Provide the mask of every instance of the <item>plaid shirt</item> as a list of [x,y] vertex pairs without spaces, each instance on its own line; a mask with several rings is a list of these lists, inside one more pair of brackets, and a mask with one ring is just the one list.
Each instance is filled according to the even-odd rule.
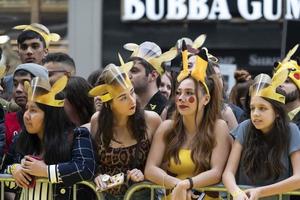
[[[53,199],[59,200],[60,199],[72,199],[72,191],[70,186],[78,182],[91,180],[93,179],[96,168],[94,153],[90,134],[87,128],[82,127],[74,129],[73,146],[72,145],[71,159],[70,161],[53,165],[48,165],[48,178],[51,183],[54,183],[53,188]],[[49,189],[41,191],[41,187],[38,183],[34,188],[30,189],[29,188],[28,199],[36,199],[36,195],[42,193],[38,199],[42,199],[46,198],[47,194],[49,193]],[[8,170],[11,166],[6,166]],[[20,156],[16,156],[17,159]]]

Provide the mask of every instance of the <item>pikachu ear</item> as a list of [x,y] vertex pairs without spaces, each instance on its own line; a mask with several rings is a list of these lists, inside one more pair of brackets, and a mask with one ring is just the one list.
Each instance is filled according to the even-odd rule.
[[101,84],[103,85],[99,85],[91,89],[88,94],[93,97],[100,96],[105,94],[108,93],[107,88],[107,84]]
[[16,26],[12,29],[19,30],[23,30],[27,28],[29,26],[27,25],[20,25]]
[[189,75],[188,64],[188,53],[186,44],[184,40],[182,42],[182,68],[183,68],[177,77],[177,81],[179,82],[181,81]]
[[158,57],[161,61],[162,59],[164,63],[164,61],[169,61],[175,58],[177,54],[177,50],[175,49],[167,51]]
[[299,44],[297,44],[290,50],[289,51],[286,56],[282,61],[282,63],[288,62],[293,55],[294,55],[297,50],[299,46]]
[[199,57],[206,61],[208,61],[208,52],[206,48],[203,48],[199,51],[198,55]]
[[289,70],[287,69],[281,69],[280,71],[280,69],[273,75],[272,80],[272,85],[275,89],[276,88],[282,84],[284,83],[288,76],[289,72]]
[[136,56],[138,52],[139,47],[140,46],[134,43],[128,43],[123,46],[125,49],[133,52],[131,56],[132,57]]
[[202,34],[196,38],[193,43],[192,47],[196,49],[199,49],[204,43],[206,39],[206,35],[204,34]]
[[24,84],[24,89],[27,94],[28,99],[31,99],[32,97],[32,89],[30,83],[27,81],[25,81]]
[[133,51],[135,51],[138,47],[139,49],[139,45],[138,45],[134,43],[127,43],[123,46],[126,50]]
[[150,60],[148,61],[150,62],[152,66],[157,66],[155,67],[157,71],[161,76],[164,72],[164,70],[161,66],[163,62],[170,61],[175,58],[177,54],[177,50],[173,49],[175,50],[170,50],[166,52],[161,55]]
[[119,61],[121,66],[125,64],[125,63],[120,53],[118,53],[118,55]]
[[60,92],[64,89],[67,84],[68,80],[67,76],[63,76],[55,82],[51,89],[51,92],[56,94]]
[[124,73],[125,72],[127,75],[128,73],[131,69],[133,66],[134,62],[133,61],[129,61],[131,62],[123,63],[120,67]]
[[51,33],[49,36],[50,40],[56,42],[60,40],[60,35],[59,35],[55,33]]

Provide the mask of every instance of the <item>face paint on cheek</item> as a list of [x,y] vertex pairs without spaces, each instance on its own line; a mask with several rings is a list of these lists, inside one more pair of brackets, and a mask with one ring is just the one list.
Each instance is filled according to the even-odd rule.
[[192,96],[188,98],[189,103],[191,103],[195,102],[195,97]]

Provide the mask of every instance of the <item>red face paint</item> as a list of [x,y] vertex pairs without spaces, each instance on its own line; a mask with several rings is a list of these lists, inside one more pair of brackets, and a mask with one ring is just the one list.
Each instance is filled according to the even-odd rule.
[[295,73],[294,76],[298,81],[300,78],[300,74],[299,73]]
[[189,103],[193,103],[195,100],[196,99],[192,96],[188,98]]

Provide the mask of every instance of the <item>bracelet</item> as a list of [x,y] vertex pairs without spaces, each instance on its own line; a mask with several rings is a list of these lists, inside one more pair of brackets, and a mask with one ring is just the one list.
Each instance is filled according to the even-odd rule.
[[188,190],[192,190],[194,185],[193,182],[192,178],[188,177],[187,179],[189,182],[190,186]]
[[236,197],[243,192],[241,189],[238,189],[236,190],[231,194],[234,199]]

